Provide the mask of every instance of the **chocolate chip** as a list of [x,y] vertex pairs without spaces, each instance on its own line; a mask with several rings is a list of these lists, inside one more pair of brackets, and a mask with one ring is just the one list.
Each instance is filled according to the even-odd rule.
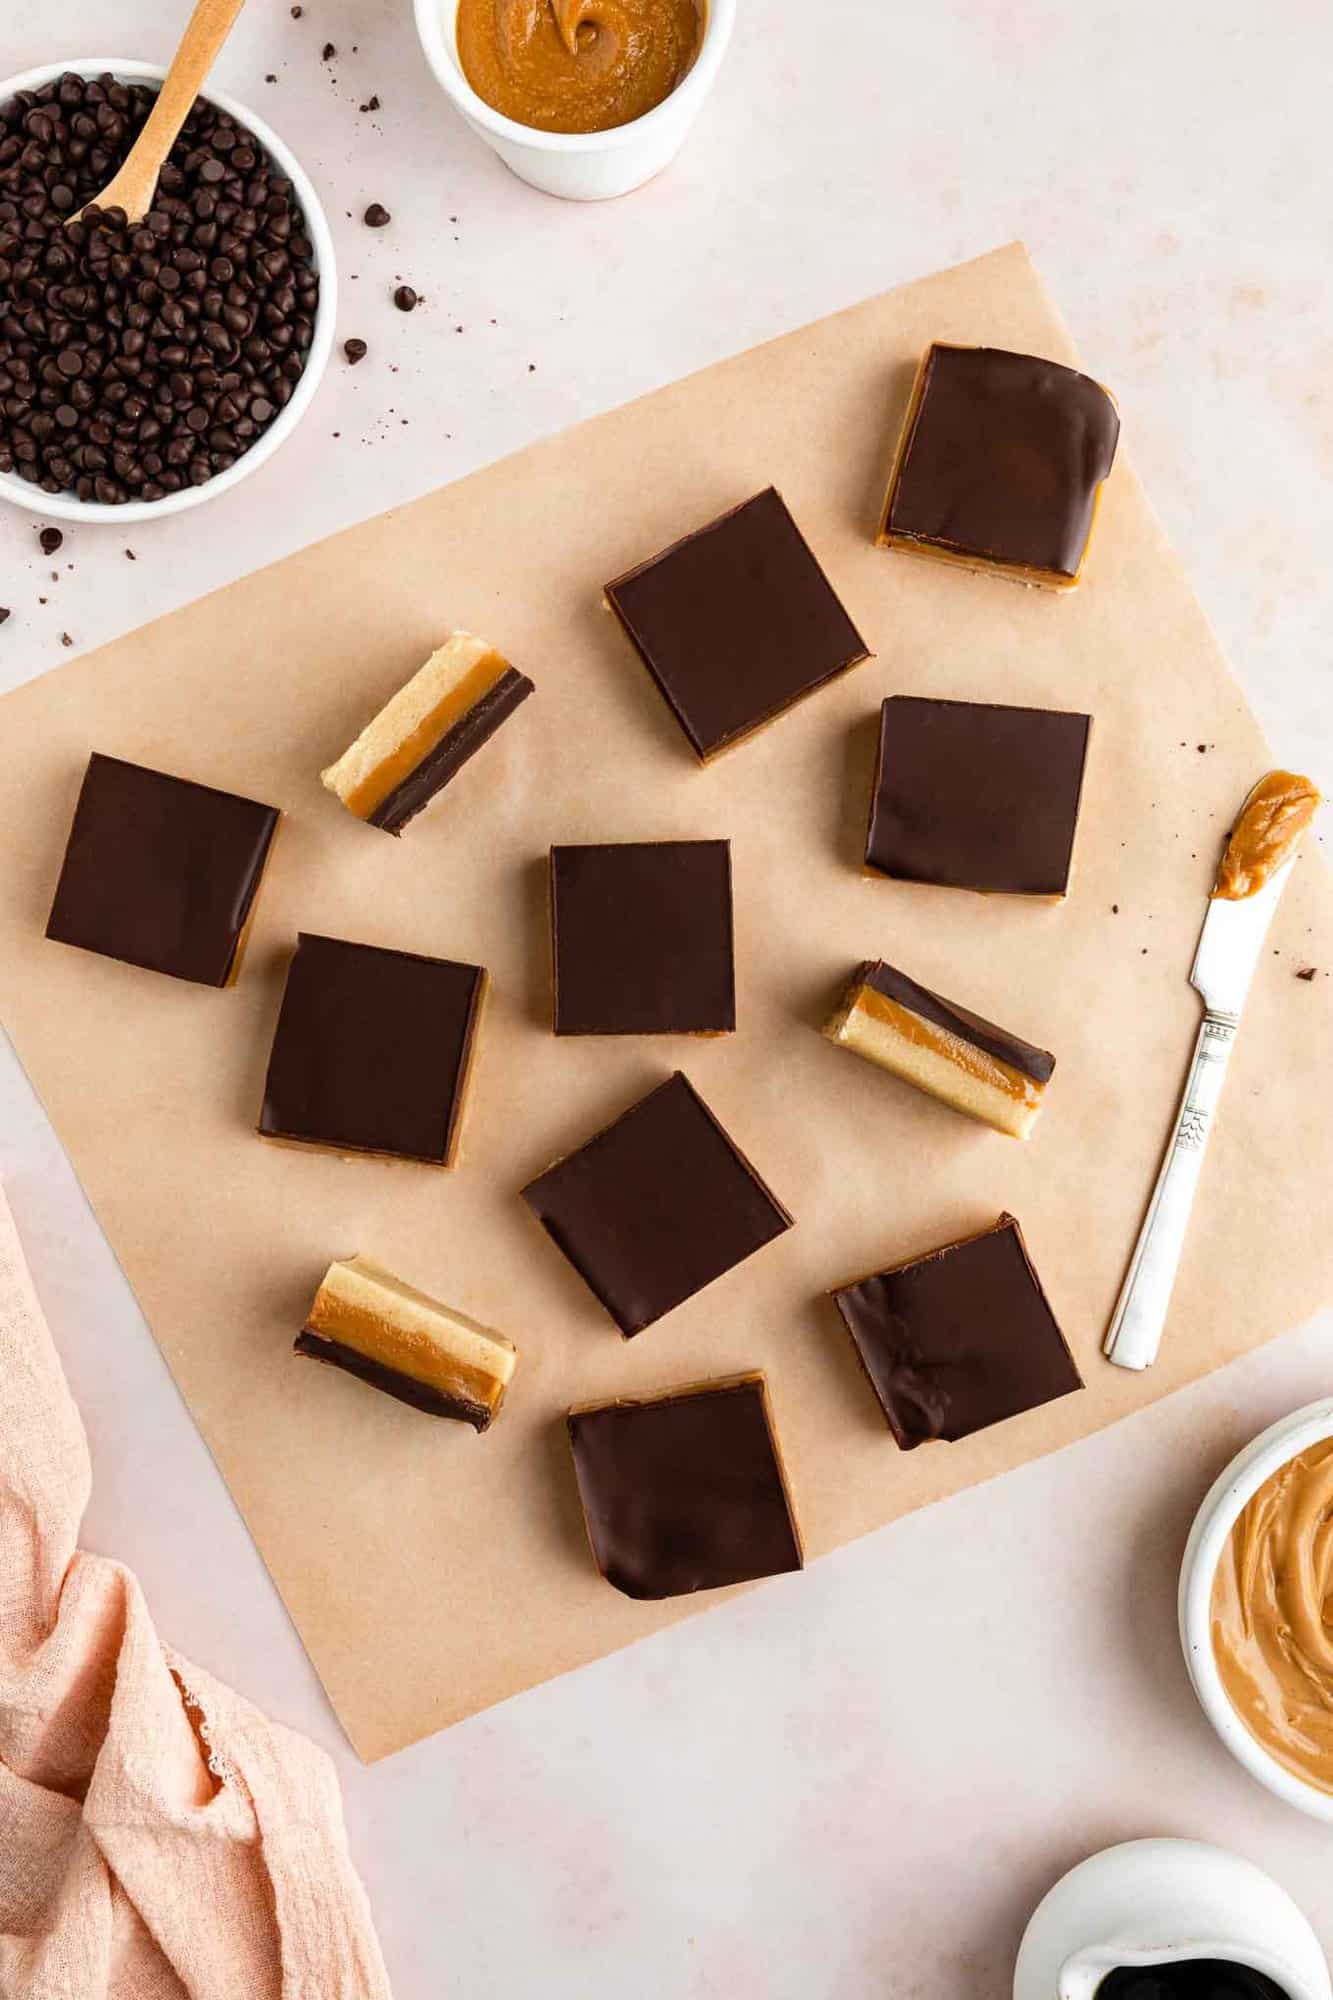
[[0,607],[0,625],[7,621],[11,615],[10,609],[6,607]]
[[391,220],[391,215],[387,208],[377,202],[372,202],[365,210],[363,219],[366,226],[376,229],[386,226]]
[[367,101],[358,107],[363,114],[378,111],[381,107],[381,101],[377,94],[373,94]]
[[1312,982],[1316,976],[1318,968],[1311,965],[1298,969],[1295,975],[1297,979],[1307,982]]
[[344,343],[344,353],[349,364],[354,365],[364,359],[368,351],[366,340],[356,337],[350,337]]
[[39,545],[43,553],[49,557],[57,552],[63,544],[64,538],[62,531],[53,527],[44,527],[39,534]]
[[248,131],[203,99],[196,104],[160,176],[154,205],[140,225],[130,226],[123,210],[89,205],[131,148],[155,101],[152,89],[70,75],[0,106],[0,470],[16,473],[36,488],[111,504],[174,493],[231,465],[289,401],[310,347],[320,294],[313,249],[291,184]]
[[323,61],[328,62],[336,56],[337,52],[336,46],[330,41],[325,43],[321,53]]
[[396,307],[403,312],[411,312],[419,302],[417,293],[410,285],[400,284],[393,293],[393,301]]
[[62,646],[67,647],[72,647],[74,643],[72,636],[66,631],[62,631],[60,637]]

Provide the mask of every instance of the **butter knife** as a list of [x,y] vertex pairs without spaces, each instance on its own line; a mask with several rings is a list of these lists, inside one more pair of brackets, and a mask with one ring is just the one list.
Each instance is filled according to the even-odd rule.
[[1187,1230],[1197,1184],[1241,1014],[1270,923],[1294,864],[1296,847],[1321,800],[1309,781],[1276,771],[1267,775],[1248,795],[1229,840],[1209,901],[1189,978],[1203,1000],[1205,1010],[1172,1133],[1104,1343],[1104,1353],[1117,1365],[1141,1371],[1156,1358]]

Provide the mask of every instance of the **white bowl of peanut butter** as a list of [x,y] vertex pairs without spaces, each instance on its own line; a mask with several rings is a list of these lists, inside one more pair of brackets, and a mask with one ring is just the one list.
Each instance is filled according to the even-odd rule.
[[1313,1817],[1333,1823],[1333,1397],[1305,1407],[1270,1427],[1237,1456],[1216,1481],[1196,1515],[1182,1566],[1179,1594],[1180,1630],[1187,1668],[1203,1709],[1228,1750],[1267,1789]]
[[628,192],[658,174],[678,152],[719,70],[734,24],[736,0],[413,0],[421,48],[437,80],[465,121],[522,180],[545,192],[576,201],[604,199]]

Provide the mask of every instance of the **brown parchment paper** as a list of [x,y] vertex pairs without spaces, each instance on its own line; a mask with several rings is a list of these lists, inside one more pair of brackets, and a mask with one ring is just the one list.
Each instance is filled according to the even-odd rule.
[[[1329,961],[1331,883],[1313,853],[1296,867],[1254,987],[1204,1178],[1161,1360],[1143,1376],[1107,1366],[1098,1347],[1157,1165],[1198,1019],[1186,976],[1222,832],[1269,754],[1122,452],[1106,493],[1084,587],[1066,600],[872,547],[884,476],[918,354],[931,336],[1076,356],[1021,247],[1012,247],[797,331],[295,556],[24,688],[0,704],[0,1011],[355,1746],[370,1759],[706,1606],[632,1604],[594,1575],[560,1420],[569,1403],[765,1367],[810,1555],[1110,1423],[1298,1321],[1333,1292],[1333,1125],[1326,1113],[1333,982],[1295,980],[1297,965]],[[267,1147],[252,1132],[285,965],[297,927],[485,963],[495,981],[455,1173]],[[603,581],[772,480],[783,493],[877,656],[704,771],[599,599]],[[1059,907],[867,880],[859,869],[878,703],[891,690],[1058,705],[1095,715],[1072,895]],[[627,1345],[517,1199],[522,1183],[674,1067],[683,1067],[798,1221],[792,1232]],[[42,930],[80,777],[92,746],[277,803],[287,812],[240,985],[223,993],[191,987],[43,941]],[[831,1285],[989,1222],[1014,1210],[1087,1381],[1085,1392],[957,1445],[897,1451],[823,1293]],[[544,855],[551,841],[729,835],[735,872],[740,1027],[731,1039],[555,1040],[550,1033]],[[326,1260],[361,1250],[513,1337],[522,1353],[511,1401],[489,1436],[429,1420],[289,1351]],[[829,1046],[814,1032],[854,961],[879,954],[1059,1056],[1037,1135],[1026,1147],[987,1132]],[[317,773],[454,624],[489,635],[537,684],[537,694],[399,843],[357,823],[320,789]]]

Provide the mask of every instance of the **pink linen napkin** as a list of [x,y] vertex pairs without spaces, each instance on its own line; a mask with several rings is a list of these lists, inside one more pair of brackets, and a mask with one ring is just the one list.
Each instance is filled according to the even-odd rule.
[[348,1854],[336,1776],[326,1755],[160,1644],[136,1579],[118,1563],[79,1551],[74,1543],[92,1481],[86,1441],[0,1190],[0,2000],[388,2000],[388,1984],[366,1899]]

